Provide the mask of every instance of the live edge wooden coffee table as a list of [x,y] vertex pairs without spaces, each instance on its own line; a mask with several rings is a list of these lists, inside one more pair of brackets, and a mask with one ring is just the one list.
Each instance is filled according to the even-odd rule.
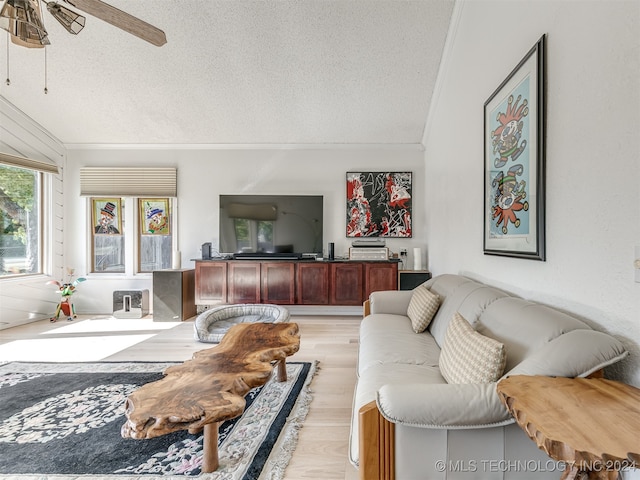
[[218,424],[241,415],[245,406],[245,396],[251,389],[265,384],[271,377],[275,363],[277,367],[277,381],[286,381],[286,358],[299,350],[300,340],[298,324],[294,323],[245,323],[232,326],[217,346],[196,352],[191,360],[165,370],[163,379],[144,385],[128,396],[125,407],[126,422],[121,429],[121,434],[124,438],[145,439],[152,438],[183,429],[195,434],[204,430],[202,473],[214,472],[219,467],[218,450]]
[[499,396],[519,425],[538,446],[554,460],[566,463],[567,467],[562,475],[561,479],[615,480],[619,478],[619,471],[625,467],[640,468],[640,389],[622,383],[600,378],[571,378],[515,375],[500,381],[497,386]]

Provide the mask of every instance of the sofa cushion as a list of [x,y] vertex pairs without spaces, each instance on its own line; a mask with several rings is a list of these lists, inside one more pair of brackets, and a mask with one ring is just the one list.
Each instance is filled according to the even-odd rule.
[[475,331],[471,325],[456,311],[449,324],[440,357],[440,367],[441,373],[448,383],[460,384],[473,383],[488,383],[497,381],[503,373],[506,360],[505,348],[503,344],[493,339],[484,336]]
[[421,333],[426,329],[437,311],[440,304],[440,299],[439,295],[433,293],[427,288],[421,285],[413,289],[413,293],[408,307],[407,314],[411,321],[412,327],[415,333]]
[[554,308],[515,297],[505,297],[497,300],[487,307],[474,326],[475,330],[481,334],[494,339],[504,344],[507,355],[505,371],[509,371],[554,339],[576,329],[592,330],[587,324],[574,317]]
[[373,365],[390,364],[425,365],[437,368],[440,354],[440,349],[431,335],[427,331],[417,335],[413,330],[409,318],[405,316],[389,314],[372,314],[363,319],[360,327],[358,365],[358,375]]
[[441,298],[441,305],[428,328],[438,344],[442,347],[448,325],[455,312],[459,312],[472,326],[486,308],[498,299],[505,297],[507,294],[499,290],[459,276],[445,275],[445,279],[438,276],[430,287],[428,281],[426,285],[433,293],[438,294]]

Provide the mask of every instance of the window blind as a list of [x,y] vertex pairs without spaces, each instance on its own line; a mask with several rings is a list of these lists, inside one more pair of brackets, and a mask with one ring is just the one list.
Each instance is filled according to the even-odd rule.
[[275,205],[263,204],[251,204],[251,205],[235,203],[231,203],[225,206],[229,218],[236,218],[263,221],[272,221],[277,219],[277,208]]
[[59,172],[58,167],[54,164],[49,162],[32,159],[0,152],[0,164],[37,171],[45,173],[58,174]]
[[177,169],[172,167],[160,168],[136,168],[114,167],[86,167],[80,169],[81,196],[115,196],[124,197],[128,196],[143,197],[177,197]]

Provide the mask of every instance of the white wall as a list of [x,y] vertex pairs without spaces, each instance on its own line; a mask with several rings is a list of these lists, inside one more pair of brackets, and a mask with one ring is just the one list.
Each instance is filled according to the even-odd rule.
[[[55,278],[61,278],[63,258],[62,232],[63,228],[63,181],[65,157],[66,151],[63,145],[46,131],[0,95],[0,151],[56,164],[59,168],[59,175],[46,174],[42,185],[46,196],[50,196],[52,200],[41,212],[44,221],[43,240],[44,250],[51,253],[43,258],[43,271],[54,273]],[[46,282],[52,278],[44,275],[32,275],[8,279],[3,279],[0,283],[0,329],[47,318],[53,314],[59,299],[53,286],[45,286]]]
[[[414,239],[389,239],[386,244],[396,253],[401,248],[425,247],[424,238],[426,212],[424,194],[424,169],[423,148],[418,145],[398,146],[299,148],[254,148],[248,147],[231,149],[174,147],[140,148],[124,147],[72,149],[68,151],[68,159],[65,177],[65,250],[68,265],[75,268],[78,274],[86,274],[90,271],[87,201],[79,196],[79,168],[90,166],[176,166],[178,170],[178,217],[179,249],[182,254],[182,267],[194,268],[192,259],[201,257],[201,244],[208,241],[218,246],[219,194],[251,193],[256,194],[320,194],[324,196],[324,250],[329,242],[335,242],[336,255],[347,254],[352,240],[346,238],[346,171],[413,171]],[[89,274],[74,296],[74,302],[79,313],[112,313],[112,291],[148,288],[152,295],[152,280],[150,274],[133,276],[106,274]]]
[[[640,386],[640,283],[634,283],[634,246],[640,245],[640,20],[640,1],[493,1],[473,0],[457,3],[424,139],[426,164],[427,241],[430,252],[430,267],[435,275],[446,272],[461,273],[578,315],[596,328],[610,332],[623,341],[632,355],[607,374]],[[483,255],[483,104],[541,36],[547,34],[547,87],[546,262]]]

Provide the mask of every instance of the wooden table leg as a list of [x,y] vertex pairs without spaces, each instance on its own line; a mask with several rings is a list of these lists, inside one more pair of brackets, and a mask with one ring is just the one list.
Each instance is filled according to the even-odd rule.
[[596,471],[591,471],[587,472],[586,478],[590,480],[617,480],[620,478],[618,470],[598,470]]
[[282,359],[277,362],[277,376],[276,378],[278,382],[283,382],[287,381],[286,360],[287,359]]
[[214,422],[204,426],[203,451],[203,456],[202,473],[210,473],[215,471],[219,467],[218,446],[218,423]]
[[574,465],[565,464],[565,469],[562,474],[561,476],[561,480],[582,480],[581,478],[581,474],[578,468]]
[[561,480],[619,480],[619,472],[615,470],[610,470],[602,469],[593,471],[589,470],[583,470],[573,465],[566,464],[566,468],[561,477]]

